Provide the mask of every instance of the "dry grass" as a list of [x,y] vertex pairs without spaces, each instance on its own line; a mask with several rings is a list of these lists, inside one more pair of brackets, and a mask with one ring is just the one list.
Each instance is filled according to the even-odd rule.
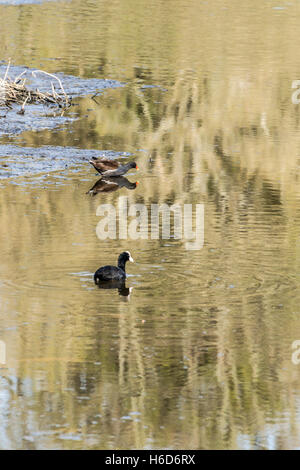
[[10,79],[9,74],[10,63],[9,61],[5,74],[3,78],[0,78],[0,106],[4,106],[11,108],[13,104],[17,104],[21,105],[21,113],[25,113],[25,104],[34,104],[32,103],[51,105],[55,105],[61,108],[68,108],[71,104],[71,98],[66,94],[61,81],[56,75],[40,70],[33,71],[31,73],[34,77],[38,74],[44,74],[55,79],[58,83],[60,88],[59,93],[55,90],[53,82],[51,82],[51,92],[42,92],[37,89],[33,90],[29,89],[25,84],[26,82],[26,76],[27,70],[25,70],[18,76],[14,79]]

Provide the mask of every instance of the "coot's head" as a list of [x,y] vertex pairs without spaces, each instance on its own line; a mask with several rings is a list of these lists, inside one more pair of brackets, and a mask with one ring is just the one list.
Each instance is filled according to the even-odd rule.
[[118,261],[118,265],[125,265],[125,264],[127,261],[134,262],[133,258],[132,258],[130,253],[129,251],[125,251],[119,255]]
[[138,166],[137,166],[136,162],[130,162],[130,168],[134,168],[138,170]]

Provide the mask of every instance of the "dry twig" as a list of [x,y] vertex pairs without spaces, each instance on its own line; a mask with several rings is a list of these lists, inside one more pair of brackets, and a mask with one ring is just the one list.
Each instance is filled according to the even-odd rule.
[[55,90],[52,81],[51,86],[52,92],[42,92],[37,89],[32,91],[25,86],[26,77],[22,81],[22,77],[27,71],[25,70],[14,79],[13,81],[8,74],[10,66],[10,60],[9,60],[4,78],[0,78],[0,106],[5,106],[11,108],[13,103],[22,105],[21,112],[24,113],[25,104],[39,103],[40,104],[51,104],[56,105],[61,108],[68,108],[71,104],[71,98],[69,98],[64,89],[61,80],[55,75],[41,70],[37,70],[31,73],[35,77],[37,73],[42,73],[56,79],[61,87],[62,94],[58,94]]

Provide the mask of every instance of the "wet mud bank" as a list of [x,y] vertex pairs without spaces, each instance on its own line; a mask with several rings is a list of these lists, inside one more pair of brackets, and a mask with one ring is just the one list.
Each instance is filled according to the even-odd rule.
[[[94,79],[84,79],[58,72],[57,76],[61,81],[67,94],[75,104],[65,111],[54,105],[30,104],[26,105],[24,114],[20,113],[20,105],[14,104],[11,108],[0,106],[0,179],[22,176],[31,176],[37,174],[66,169],[87,161],[91,157],[99,155],[99,151],[90,150],[86,151],[71,147],[51,147],[29,148],[16,145],[6,145],[3,139],[8,136],[11,140],[25,131],[38,132],[45,130],[61,129],[79,118],[76,108],[76,101],[82,97],[101,94],[106,90],[123,86],[120,82],[112,80]],[[47,75],[41,74],[32,75],[33,69],[22,67],[10,66],[9,75],[13,79],[26,70],[27,84],[28,88],[33,90],[37,89],[42,92],[46,92],[52,85],[53,79]],[[0,63],[0,76],[4,76],[8,64]],[[118,156],[113,152],[101,152],[108,156]]]
[[[0,145],[0,179],[13,178],[21,176],[29,176],[45,174],[55,171],[74,170],[81,165],[86,164],[88,165],[88,161],[93,157],[99,156],[99,150],[90,150],[80,149],[73,147],[54,147],[50,146],[38,148],[20,147],[13,145]],[[120,159],[129,157],[129,153],[118,153],[111,151],[101,151],[101,153],[107,157]]]
[[[18,114],[20,110],[20,105],[14,104],[11,109],[4,106],[0,106],[0,137],[5,134],[14,135],[30,130],[36,131],[58,127],[67,122],[73,121],[76,117],[76,113],[72,113],[72,109],[66,116],[62,111],[55,106],[36,104],[27,104],[23,115]],[[92,79],[85,79],[61,73],[55,74],[61,81],[68,96],[72,99],[85,96],[98,94],[102,92],[106,89],[116,88],[124,85],[114,80]],[[51,87],[51,83],[55,82],[54,79],[41,73],[31,74],[35,71],[31,68],[10,66],[9,76],[13,79],[26,71],[26,75],[28,88],[34,90],[38,89],[41,92],[46,93]],[[2,63],[0,66],[0,76],[2,77],[6,74],[7,64]]]

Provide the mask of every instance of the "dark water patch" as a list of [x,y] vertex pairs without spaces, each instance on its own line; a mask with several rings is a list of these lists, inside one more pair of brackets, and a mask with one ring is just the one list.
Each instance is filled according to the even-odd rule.
[[145,90],[156,88],[160,89],[161,91],[165,92],[169,91],[167,89],[159,85],[154,85],[148,84],[150,85],[145,84],[141,86],[141,89],[142,91]]

